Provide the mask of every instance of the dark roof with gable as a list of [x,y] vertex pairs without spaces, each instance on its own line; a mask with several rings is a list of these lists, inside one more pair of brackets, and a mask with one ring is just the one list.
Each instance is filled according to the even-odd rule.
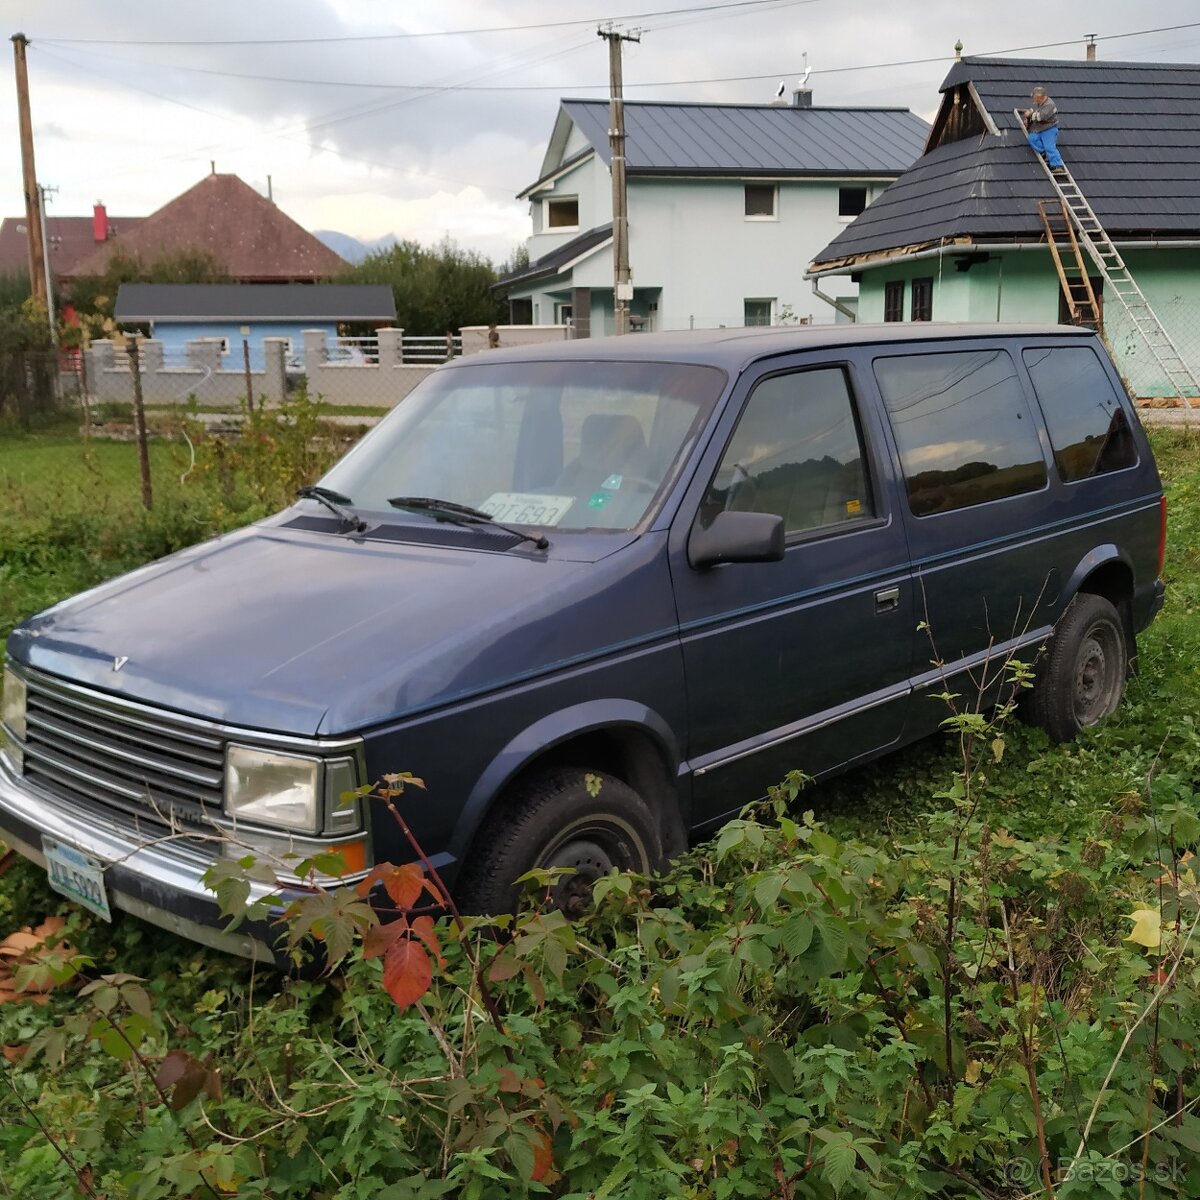
[[[627,175],[765,175],[885,176],[898,174],[920,154],[928,133],[928,124],[906,108],[838,108],[679,102],[625,102]],[[608,101],[569,98],[562,101],[562,112],[574,122],[606,165],[610,160]]]
[[[94,217],[89,215],[76,217],[60,216],[46,216],[45,221],[52,272],[55,278],[74,276],[76,264],[104,243],[97,243],[94,238]],[[0,275],[28,272],[28,242],[24,216],[0,219]],[[107,216],[109,239],[117,237],[123,232],[130,232],[145,218]]]
[[154,284],[124,283],[119,288],[114,313],[117,322],[252,321],[367,321],[394,320],[396,313],[393,289],[388,285],[259,284]]
[[146,264],[165,254],[188,250],[207,251],[230,278],[251,282],[311,281],[338,273],[347,263],[265,197],[235,175],[213,173],[119,236],[95,250],[76,265],[75,275],[103,273],[110,256],[116,251],[137,256]]
[[556,249],[544,255],[527,266],[500,278],[492,287],[505,287],[543,277],[553,276],[579,257],[607,242],[612,236],[612,223],[610,222],[580,234]]
[[1012,110],[1028,106],[1031,87],[1041,83],[1060,108],[1059,147],[1077,183],[1110,235],[1118,238],[1179,237],[1200,235],[1200,69],[1194,64],[967,58],[954,65],[940,89],[944,94],[965,83],[972,85],[998,131],[939,145],[917,160],[817,256],[812,267],[823,270],[868,256],[957,241],[1033,240],[1043,236],[1036,200],[1056,197]]

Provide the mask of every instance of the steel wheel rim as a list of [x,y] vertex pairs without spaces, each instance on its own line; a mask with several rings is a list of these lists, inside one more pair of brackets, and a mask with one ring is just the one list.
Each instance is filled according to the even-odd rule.
[[1118,632],[1107,622],[1099,622],[1088,629],[1081,641],[1076,657],[1073,684],[1073,693],[1075,716],[1080,727],[1094,725],[1114,711],[1119,703],[1121,676],[1123,669]]
[[563,876],[553,888],[550,896],[555,906],[574,918],[590,909],[594,883],[612,870],[647,870],[648,864],[645,850],[634,828],[618,817],[608,816],[604,818],[589,817],[576,822],[560,832],[541,854],[537,866],[544,869],[571,868],[573,873]]

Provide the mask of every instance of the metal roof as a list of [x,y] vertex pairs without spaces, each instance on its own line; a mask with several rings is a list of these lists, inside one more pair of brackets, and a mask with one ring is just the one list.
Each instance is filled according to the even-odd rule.
[[612,236],[612,223],[610,222],[580,234],[556,249],[544,255],[527,266],[500,278],[492,287],[508,286],[546,276],[552,276],[580,257],[608,242]]
[[122,323],[206,321],[373,321],[394,320],[396,313],[393,289],[388,285],[260,284],[149,284],[127,283],[119,286],[114,317]]
[[941,88],[943,93],[970,82],[999,131],[937,146],[915,162],[819,254],[812,265],[816,270],[857,257],[940,242],[945,239],[1038,238],[1043,232],[1035,201],[1056,197],[1012,110],[1028,106],[1031,87],[1043,84],[1060,109],[1059,147],[1080,188],[1111,236],[1182,237],[1200,234],[1200,71],[1195,64],[1172,64],[966,58],[953,66]]
[[[770,176],[793,175],[869,176],[898,174],[920,154],[929,131],[926,122],[904,108],[845,108],[626,101],[625,106],[627,171],[629,175],[707,175]],[[564,98],[561,106],[606,164],[610,162],[608,101]]]

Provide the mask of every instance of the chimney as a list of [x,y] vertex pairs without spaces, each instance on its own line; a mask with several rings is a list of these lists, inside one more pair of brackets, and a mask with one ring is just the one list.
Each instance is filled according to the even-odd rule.
[[812,108],[812,90],[809,88],[798,88],[793,90],[792,95],[792,106],[799,108]]
[[93,238],[96,243],[101,243],[107,241],[109,232],[108,218],[105,206],[101,201],[97,201],[94,206],[93,213]]
[[1096,40],[1097,36],[1094,32],[1086,35],[1086,61],[1091,62],[1096,62]]

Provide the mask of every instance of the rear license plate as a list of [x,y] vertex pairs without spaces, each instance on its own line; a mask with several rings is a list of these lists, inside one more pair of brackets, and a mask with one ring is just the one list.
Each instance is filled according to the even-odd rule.
[[43,836],[42,844],[45,857],[49,884],[55,890],[107,921],[111,922],[112,917],[107,899],[102,866],[98,861],[71,846]]

